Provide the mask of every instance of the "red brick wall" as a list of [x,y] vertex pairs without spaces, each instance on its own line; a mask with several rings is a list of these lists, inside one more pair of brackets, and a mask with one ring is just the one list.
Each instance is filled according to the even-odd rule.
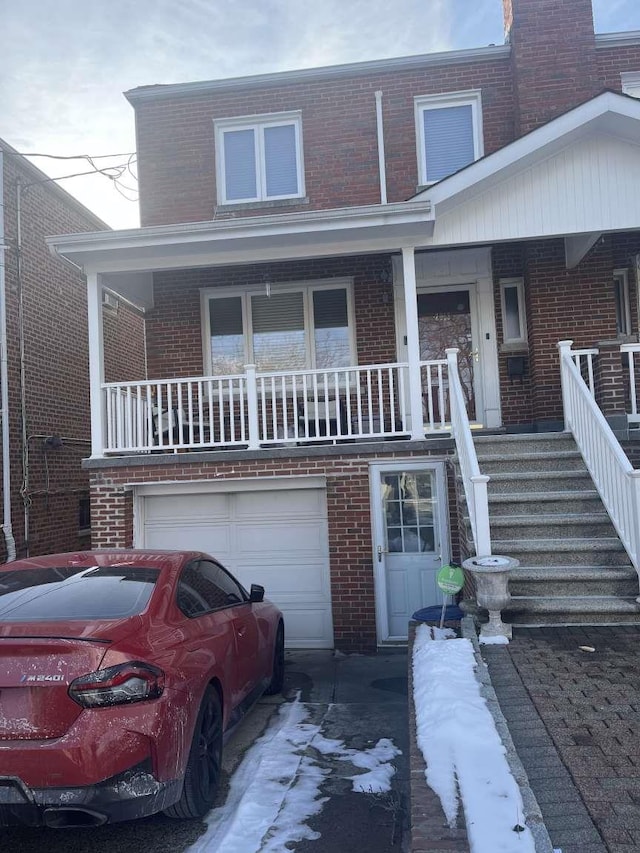
[[511,57],[515,95],[515,120],[517,135],[524,134],[597,94],[604,87],[597,65],[591,0],[503,0],[505,22],[508,27],[507,36],[512,48]]
[[[430,66],[418,69],[247,88],[236,88],[197,95],[168,95],[137,103],[136,112],[142,226],[207,220],[212,218],[217,201],[215,180],[214,119],[292,110],[302,111],[307,204],[299,209],[339,207],[380,202],[374,92],[382,90],[389,201],[402,201],[415,194],[418,180],[414,110],[414,96],[473,89],[482,89],[485,153],[490,153],[513,139],[512,98],[508,59],[494,60]],[[246,209],[236,215],[271,212],[270,208]],[[297,208],[285,207],[287,213]]]
[[[81,468],[81,459],[89,454],[90,440],[86,282],[81,274],[52,255],[44,242],[45,235],[104,229],[103,223],[51,183],[37,183],[46,177],[7,150],[4,154],[4,185],[6,261],[7,335],[10,393],[10,420],[12,520],[18,556],[26,554],[24,510],[21,488],[25,485],[29,519],[29,550],[31,554],[71,550],[88,544],[78,537],[80,496],[89,496],[89,477]],[[22,286],[24,305],[27,445],[29,452],[28,483],[24,483],[20,390],[20,352],[18,326],[19,294],[17,268],[17,226],[16,197],[18,180],[22,185]],[[120,338],[115,328],[109,336],[109,345],[122,352],[143,351],[133,339],[131,325],[127,323]],[[53,435],[62,437],[63,447],[51,450],[43,439]],[[0,556],[5,557],[4,542],[0,540]]]
[[102,311],[103,321],[105,382],[121,382],[146,379],[145,334],[144,328],[145,322],[144,315],[129,306],[120,299],[116,308],[104,306]]
[[[129,547],[133,544],[132,493],[125,485],[163,481],[187,481],[204,479],[247,478],[274,476],[326,474],[327,480],[329,544],[333,615],[336,647],[346,651],[374,651],[376,644],[373,555],[369,484],[369,465],[371,461],[391,461],[398,458],[424,460],[430,455],[421,448],[411,452],[394,452],[391,442],[389,451],[383,454],[353,454],[299,457],[289,459],[275,458],[267,454],[258,460],[239,460],[235,453],[226,461],[211,463],[191,462],[187,453],[182,456],[183,464],[178,467],[173,464],[101,469],[92,473],[92,547]],[[450,499],[451,521],[455,548],[454,557],[458,556],[458,541],[455,517],[455,500]],[[436,458],[444,458],[440,452]]]
[[605,87],[617,91],[621,91],[621,72],[631,72],[640,71],[640,44],[605,48],[600,48],[595,52],[598,65],[599,75]]
[[384,256],[370,256],[361,258],[337,258],[246,267],[217,268],[156,273],[154,277],[154,307],[147,319],[148,364],[149,378],[167,378],[203,374],[200,295],[201,288],[233,285],[238,287],[263,286],[264,280],[276,283],[297,282],[353,276],[358,364],[371,364],[396,361],[392,284],[381,282],[381,271],[390,271],[390,260]]

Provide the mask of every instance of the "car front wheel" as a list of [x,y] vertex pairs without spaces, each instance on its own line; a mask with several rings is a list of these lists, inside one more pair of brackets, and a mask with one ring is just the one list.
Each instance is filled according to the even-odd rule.
[[213,806],[219,782],[222,759],[223,730],[222,725],[222,711],[219,697],[214,687],[208,686],[205,693],[196,722],[185,775],[182,794],[178,802],[164,812],[170,817],[180,819],[190,819],[203,817]]

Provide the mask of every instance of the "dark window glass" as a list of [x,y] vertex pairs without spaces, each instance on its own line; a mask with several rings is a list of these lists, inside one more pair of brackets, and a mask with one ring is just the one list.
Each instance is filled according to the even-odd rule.
[[117,619],[140,613],[144,610],[151,596],[159,573],[158,569],[111,566],[105,567],[69,567],[28,569],[0,572],[0,622],[31,621]]
[[193,617],[210,611],[243,603],[247,598],[246,594],[237,582],[223,569],[218,564],[208,561],[202,561],[188,565],[183,572],[178,587],[178,593],[177,602],[180,609],[188,616]]
[[90,497],[81,497],[79,500],[79,528],[81,531],[90,529],[91,526]]

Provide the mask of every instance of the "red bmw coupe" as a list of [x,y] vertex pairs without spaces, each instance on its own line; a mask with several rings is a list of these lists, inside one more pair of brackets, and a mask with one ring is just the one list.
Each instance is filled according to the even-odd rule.
[[204,553],[130,550],[69,553],[22,560],[0,566],[0,826],[14,824],[57,827],[89,826],[141,817],[160,811],[177,818],[202,817],[213,805],[220,771],[223,741],[242,715],[263,692],[281,692],[284,673],[284,627],[281,612],[264,598],[264,588],[253,584],[250,594],[214,559]]

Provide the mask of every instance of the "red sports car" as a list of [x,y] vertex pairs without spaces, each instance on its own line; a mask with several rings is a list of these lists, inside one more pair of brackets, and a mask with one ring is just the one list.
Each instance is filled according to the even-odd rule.
[[276,693],[282,689],[284,670],[284,627],[281,612],[264,598],[264,588],[253,584],[250,594],[214,559],[201,552],[84,551],[27,559],[0,566],[0,824],[61,827],[89,826],[141,817],[160,811],[177,818],[195,818],[207,813],[214,800],[220,771],[223,740],[242,715],[263,692]]

